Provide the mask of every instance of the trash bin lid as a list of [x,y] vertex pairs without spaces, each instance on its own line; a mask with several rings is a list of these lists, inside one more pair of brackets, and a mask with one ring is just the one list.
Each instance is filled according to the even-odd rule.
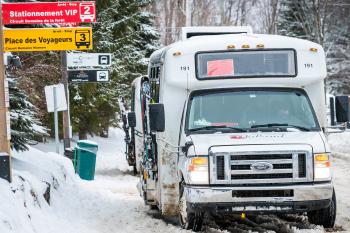
[[78,142],[77,140],[77,145],[80,147],[84,148],[88,147],[89,148],[98,148],[98,144],[96,142],[88,140],[79,140]]

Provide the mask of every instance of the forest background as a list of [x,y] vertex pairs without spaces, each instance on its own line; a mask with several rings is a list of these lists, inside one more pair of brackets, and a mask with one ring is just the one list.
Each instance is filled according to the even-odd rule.
[[[179,40],[181,28],[186,25],[186,6],[190,6],[191,26],[252,26],[254,33],[279,34],[311,40],[322,45],[325,49],[327,61],[328,76],[326,80],[327,92],[334,94],[350,94],[350,0],[344,0],[164,0],[97,0],[97,23],[93,24],[94,52],[113,53],[113,60],[111,71],[111,81],[107,84],[90,83],[86,84],[69,84],[73,132],[83,139],[90,135],[97,135],[108,137],[108,128],[113,125],[117,127],[119,119],[119,111],[118,100],[123,97],[128,102],[130,94],[130,85],[133,79],[147,73],[147,59],[154,50]],[[22,63],[22,68],[7,67],[7,73],[10,83],[10,99],[12,147],[17,150],[27,150],[27,145],[46,138],[53,134],[53,115],[47,112],[44,91],[44,86],[60,83],[62,79],[61,52],[46,52],[18,53]],[[38,25],[29,25],[15,27],[37,27]],[[10,2],[24,2],[22,1],[6,1]],[[51,28],[56,25],[46,25]]]

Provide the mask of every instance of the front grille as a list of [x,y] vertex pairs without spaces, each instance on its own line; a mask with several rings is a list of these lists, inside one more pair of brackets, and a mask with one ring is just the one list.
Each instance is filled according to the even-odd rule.
[[287,178],[293,178],[293,174],[291,173],[283,173],[281,174],[254,174],[236,175],[231,175],[231,179],[265,179],[269,179],[276,178],[274,179]]
[[216,157],[217,169],[217,180],[224,180],[225,178],[225,157],[223,156],[218,156]]
[[290,163],[291,164],[273,164],[273,169],[292,169],[293,167],[294,166]]
[[294,191],[290,189],[288,190],[237,190],[232,192],[232,196],[235,197],[239,198],[254,197],[293,197],[294,195]]
[[239,152],[225,153],[221,152],[217,154],[213,153],[215,168],[212,172],[215,172],[215,177],[212,181],[213,184],[237,184],[241,185],[250,184],[272,184],[287,183],[311,181],[312,177],[312,168],[310,164],[312,165],[312,157],[306,152],[302,152],[256,152],[246,153],[248,152],[240,153]]
[[301,178],[306,177],[306,155],[304,154],[298,154],[298,169],[299,177]]
[[261,160],[278,159],[292,159],[292,154],[254,154],[251,154],[247,155],[231,155],[231,160]]

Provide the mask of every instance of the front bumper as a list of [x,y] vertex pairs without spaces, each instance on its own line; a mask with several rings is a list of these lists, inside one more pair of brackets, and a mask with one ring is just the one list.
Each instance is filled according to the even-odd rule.
[[[189,208],[193,210],[210,210],[218,212],[289,212],[304,212],[328,207],[329,206],[333,191],[333,186],[331,182],[327,183],[298,185],[279,186],[239,187],[209,187],[187,186],[184,187],[184,191]],[[278,192],[283,190],[289,190],[290,192],[288,196],[263,196],[263,193]],[[238,197],[234,194],[240,191],[251,193],[257,193],[257,196],[247,197]]]

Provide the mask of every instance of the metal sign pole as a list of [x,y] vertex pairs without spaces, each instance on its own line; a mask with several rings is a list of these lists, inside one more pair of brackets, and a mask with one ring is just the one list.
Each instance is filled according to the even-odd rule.
[[55,139],[56,149],[56,153],[59,153],[59,140],[58,123],[58,115],[57,98],[57,93],[56,88],[58,87],[54,86],[53,90],[54,100],[54,117],[55,133]]

